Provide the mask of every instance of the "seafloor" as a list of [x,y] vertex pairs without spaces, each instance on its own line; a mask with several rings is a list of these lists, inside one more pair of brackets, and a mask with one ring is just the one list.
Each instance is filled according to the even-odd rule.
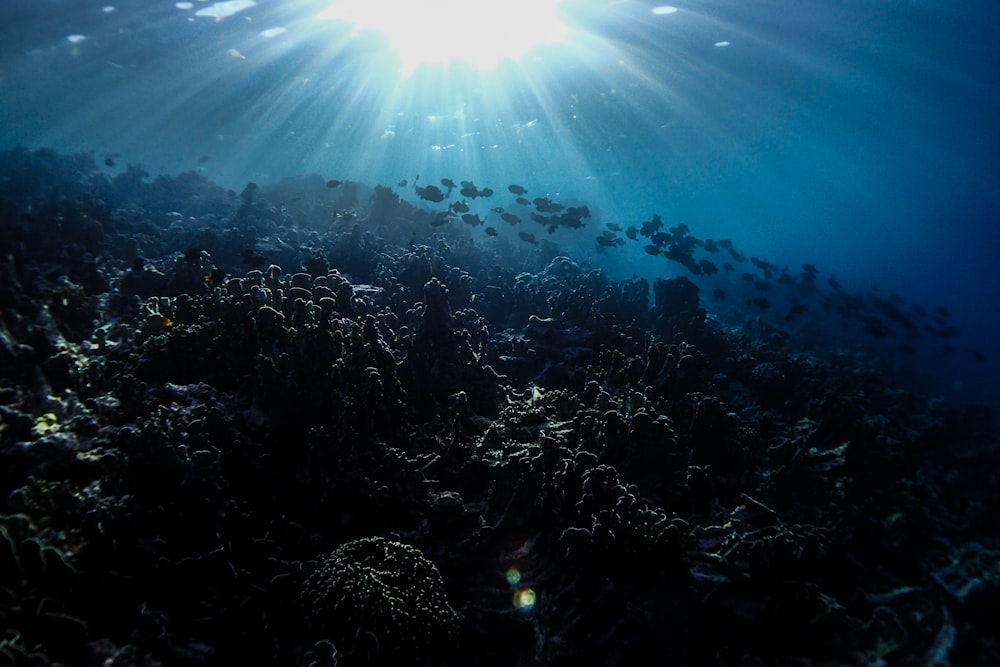
[[988,408],[950,406],[897,385],[860,357],[799,348],[770,326],[722,328],[706,317],[697,286],[687,278],[617,281],[564,256],[548,240],[474,236],[472,227],[403,202],[392,190],[306,178],[230,193],[195,173],[151,179],[137,166],[109,171],[89,157],[19,149],[3,152],[0,167],[0,665],[778,665],[1000,665],[999,451]]

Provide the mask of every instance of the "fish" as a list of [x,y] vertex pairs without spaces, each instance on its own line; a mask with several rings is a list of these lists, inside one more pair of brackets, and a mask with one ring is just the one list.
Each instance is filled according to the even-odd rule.
[[402,188],[407,186],[408,184],[408,180],[406,179],[402,179],[402,180],[398,182],[397,186]]
[[334,179],[333,179],[326,181],[326,187],[331,189],[339,187],[342,183],[342,181]]
[[661,217],[657,214],[653,214],[652,219],[641,223],[641,228],[638,233],[648,238],[651,236],[663,227],[663,223]]
[[518,204],[523,206],[527,206],[531,204],[531,202],[526,198],[522,196],[523,197],[517,197],[515,201]]
[[478,226],[483,224],[483,222],[480,218],[478,214],[465,213],[461,216],[462,220],[467,224],[474,226]]
[[489,236],[494,237],[498,236],[498,232],[494,227],[490,226],[484,229],[485,233]]
[[626,236],[631,240],[635,241],[637,238],[638,229],[634,225],[629,225],[625,231]]
[[449,178],[442,178],[440,181],[442,185],[443,185],[447,188],[450,193],[453,189],[457,187],[453,180]]
[[520,196],[524,195],[528,192],[523,186],[515,184],[508,185],[508,189],[512,194]]
[[538,245],[538,242],[535,236],[532,234],[523,231],[518,234],[521,239],[526,242],[536,245]]
[[726,296],[725,291],[721,288],[717,288],[713,290],[713,296],[715,300],[720,301],[725,300]]
[[496,213],[501,214],[505,213],[503,208],[498,206],[499,207],[493,207],[491,210]]
[[443,211],[436,214],[431,220],[431,227],[437,227],[442,226],[451,222],[448,211]]
[[421,199],[437,203],[443,201],[445,197],[444,193],[436,186],[432,185],[430,185],[423,187],[416,187],[416,192]]
[[625,241],[619,237],[615,236],[613,232],[609,231],[605,231],[596,237],[598,245],[605,247],[615,247],[624,245]]
[[464,200],[453,202],[450,206],[451,210],[456,213],[465,213],[469,212],[470,208]]
[[710,261],[702,258],[699,262],[699,265],[704,275],[711,275],[717,273],[718,269],[715,264]]
[[606,224],[607,229],[613,232],[618,232],[622,231],[622,230],[621,226],[615,223],[611,222],[607,223]]
[[563,206],[550,200],[549,198],[538,197],[533,200],[532,201],[537,211],[544,213],[557,213],[563,210]]
[[646,253],[652,256],[661,256],[664,254],[662,248],[656,245],[652,244],[646,244],[643,249]]
[[513,225],[520,223],[520,219],[516,214],[505,212],[500,215],[501,219],[510,224]]
[[470,181],[461,181],[461,186],[460,193],[462,196],[474,199],[480,195],[478,188]]

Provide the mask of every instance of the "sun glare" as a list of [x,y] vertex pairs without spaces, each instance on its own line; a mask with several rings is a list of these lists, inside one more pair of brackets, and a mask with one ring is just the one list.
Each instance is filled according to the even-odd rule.
[[406,0],[338,0],[318,15],[318,19],[342,21],[352,24],[356,35],[369,30],[383,34],[406,75],[423,65],[447,65],[455,61],[461,61],[480,69],[491,69],[504,59],[519,60],[536,46],[564,42],[569,31],[558,15],[559,0],[425,0],[421,2]]

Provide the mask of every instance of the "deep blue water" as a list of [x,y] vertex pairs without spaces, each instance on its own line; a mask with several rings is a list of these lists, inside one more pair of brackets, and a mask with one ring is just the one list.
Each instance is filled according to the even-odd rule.
[[[794,269],[807,261],[859,294],[899,294],[906,303],[948,308],[951,322],[964,330],[947,356],[934,338],[923,344],[915,363],[935,372],[941,393],[957,399],[999,401],[994,379],[1000,367],[1000,272],[995,268],[1000,241],[1000,54],[994,45],[1000,7],[996,2],[715,1],[677,4],[675,13],[653,14],[654,3],[568,0],[561,12],[576,33],[568,45],[542,46],[524,59],[482,73],[459,64],[400,75],[377,37],[349,38],[349,25],[314,20],[328,2],[264,0],[223,20],[194,16],[207,2],[185,9],[167,1],[11,0],[0,8],[0,144],[119,155],[109,173],[139,162],[153,175],[196,169],[237,192],[247,180],[266,182],[299,172],[390,185],[419,174],[424,183],[447,177],[500,186],[521,183],[533,193],[586,203],[594,210],[596,230],[608,222],[637,225],[656,211],[670,224],[684,222],[700,238],[729,238],[745,252]],[[566,249],[617,276],[684,274],[683,267],[644,254],[639,244],[599,253],[590,232],[558,239]],[[452,40],[455,30],[490,34],[471,9],[462,24],[428,31],[427,41]],[[286,31],[269,39],[260,33],[277,26]]]

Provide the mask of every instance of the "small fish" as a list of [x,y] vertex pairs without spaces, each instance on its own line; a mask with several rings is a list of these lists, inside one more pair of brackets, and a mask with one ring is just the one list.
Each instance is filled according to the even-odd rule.
[[230,48],[227,53],[230,57],[241,60],[245,60],[246,56],[241,53],[241,52],[234,48]]
[[453,202],[450,206],[451,210],[456,213],[465,213],[469,212],[470,208],[464,200]]
[[508,190],[513,194],[520,196],[524,195],[528,192],[523,186],[515,184],[508,185]]
[[491,188],[485,187],[487,188],[482,188],[479,193],[481,197],[488,197],[493,196],[494,192]]
[[512,213],[506,212],[501,214],[501,219],[510,224],[513,225],[520,223],[520,218],[516,215]]
[[524,241],[538,246],[538,242],[535,236],[532,234],[523,231],[519,233],[519,238]]
[[630,226],[626,228],[625,233],[628,238],[633,241],[637,240],[638,229],[634,225],[630,225]]
[[531,202],[526,198],[522,196],[521,197],[517,197],[516,202],[518,204],[523,206],[527,206],[531,204]]
[[406,179],[402,179],[402,180],[398,182],[398,187],[403,188],[407,186],[408,184],[408,180]]
[[610,222],[606,224],[607,229],[613,232],[621,232],[622,230],[621,226],[615,223],[611,222]]
[[643,248],[648,255],[655,256],[663,256],[663,251],[659,246],[652,244],[647,244]]
[[474,199],[480,195],[479,191],[472,181],[461,181],[461,186],[460,193],[462,196]]
[[451,219],[447,211],[442,211],[437,214],[432,218],[431,223],[431,227],[439,227],[450,223]]
[[711,275],[718,272],[718,269],[715,264],[705,259],[699,260],[699,265],[704,275]]
[[432,185],[429,185],[425,187],[416,187],[416,194],[422,199],[436,203],[443,201],[445,197],[444,193],[436,186]]
[[493,207],[491,210],[496,213],[501,214],[505,213],[503,208],[498,206],[499,207]]
[[326,181],[326,187],[331,189],[339,187],[342,183],[342,181],[334,179],[333,179]]
[[489,236],[494,237],[498,236],[498,232],[494,227],[490,226],[485,228],[485,233]]
[[483,222],[480,218],[478,214],[465,213],[461,216],[463,221],[467,224],[474,226],[478,226],[483,224]]

